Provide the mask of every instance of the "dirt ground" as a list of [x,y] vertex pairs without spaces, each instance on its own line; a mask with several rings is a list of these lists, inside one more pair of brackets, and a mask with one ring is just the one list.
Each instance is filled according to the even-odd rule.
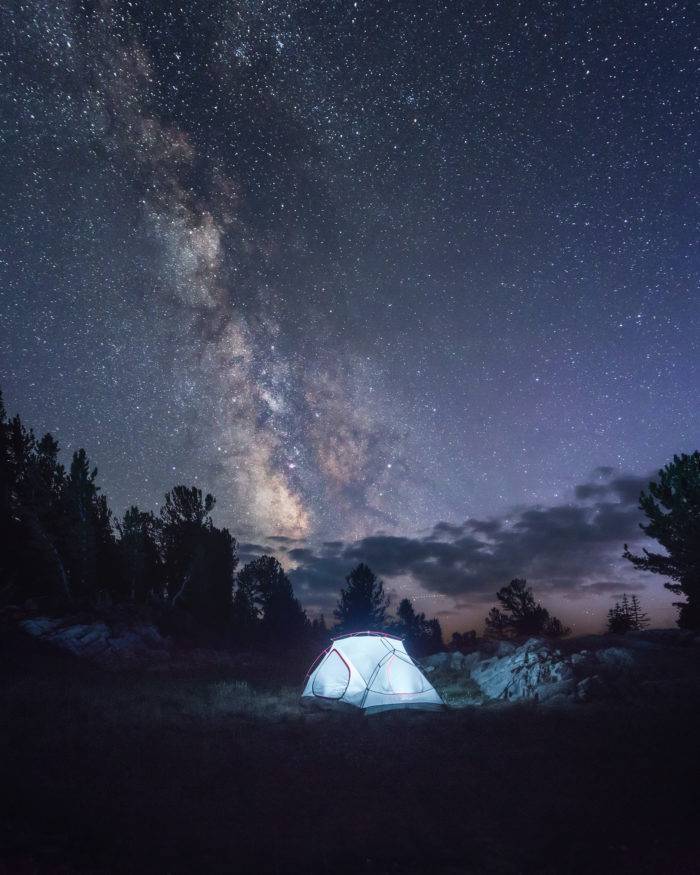
[[298,872],[411,873],[698,873],[700,846],[697,827],[700,712],[697,701],[677,700],[673,706],[585,705],[559,710],[511,705],[470,708],[439,713],[402,712],[376,715],[309,713],[298,707],[299,688],[212,674],[183,676],[109,674],[2,630],[0,644],[0,873],[294,873]]

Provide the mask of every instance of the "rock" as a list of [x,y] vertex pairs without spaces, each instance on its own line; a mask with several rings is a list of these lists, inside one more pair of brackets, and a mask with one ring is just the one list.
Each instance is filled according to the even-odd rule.
[[34,637],[40,638],[77,656],[86,658],[112,668],[159,662],[169,658],[169,643],[152,624],[140,623],[130,626],[120,625],[120,631],[116,632],[105,622],[79,623],[64,619],[38,617],[22,621],[20,625],[23,630]]
[[620,647],[611,647],[597,651],[596,656],[598,661],[609,667],[620,669],[632,667],[635,663],[635,659],[630,650]]
[[154,625],[143,624],[135,628],[142,640],[153,647],[160,648],[167,644],[165,639]]
[[541,639],[530,639],[522,646],[514,649],[510,655],[495,657],[479,662],[472,668],[471,677],[478,685],[485,697],[492,699],[505,699],[509,701],[524,700],[544,701],[558,695],[566,696],[573,695],[575,684],[574,672],[569,661],[559,653],[550,649]]
[[36,617],[38,618],[29,619],[21,621],[19,625],[26,632],[34,637],[41,637],[52,632],[61,625],[62,620],[44,617]]
[[682,630],[669,629],[625,635],[586,636],[578,642],[579,650],[572,652],[577,642],[555,644],[535,637],[517,647],[512,642],[480,641],[481,650],[462,655],[438,654],[427,659],[444,667],[431,678],[450,703],[457,706],[476,705],[493,700],[504,702],[531,701],[547,707],[593,702],[613,698],[628,701],[666,697],[671,701],[690,700],[700,695],[700,674],[689,650],[700,637]]
[[575,695],[570,691],[558,693],[542,701],[542,704],[549,708],[552,707],[568,707],[575,702]]
[[592,657],[589,651],[585,650],[571,654],[570,659],[572,665],[576,667],[583,665],[592,661]]
[[450,658],[449,665],[450,669],[459,671],[459,670],[463,669],[465,657],[462,653],[457,651],[452,653]]
[[108,643],[109,649],[109,659],[113,662],[117,660],[128,663],[160,661],[168,657],[167,642],[153,626],[140,626],[124,630],[117,636],[110,638]]
[[57,629],[51,636],[51,641],[76,655],[94,657],[106,649],[110,631],[105,623],[99,622],[94,624],[74,624]]
[[511,642],[505,641],[499,641],[496,650],[496,655],[500,657],[508,656],[515,652],[517,648],[515,644]]
[[550,682],[540,685],[536,699],[540,702],[548,704],[559,704],[572,701],[575,694],[575,686],[571,679],[555,682]]
[[450,662],[451,654],[447,652],[440,652],[426,657],[420,661],[425,667],[435,668],[441,667]]
[[607,687],[601,678],[597,675],[592,675],[581,680],[576,686],[576,699],[581,702],[586,702],[598,700],[604,697],[607,693]]
[[470,675],[474,667],[483,659],[483,655],[477,651],[464,655],[462,666],[462,671],[468,675]]
[[548,648],[547,642],[543,638],[532,637],[525,642],[519,649],[536,650],[547,650]]

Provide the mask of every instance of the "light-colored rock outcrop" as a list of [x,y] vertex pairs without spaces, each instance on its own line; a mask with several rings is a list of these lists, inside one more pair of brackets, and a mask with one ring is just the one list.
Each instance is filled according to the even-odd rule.
[[123,667],[155,664],[169,658],[169,642],[163,637],[155,626],[147,623],[137,623],[130,626],[112,627],[103,621],[83,622],[43,617],[37,617],[20,621],[21,628],[32,636],[73,654],[109,667]]
[[440,689],[446,689],[455,703],[476,704],[491,701],[528,701],[551,705],[560,705],[651,696],[672,691],[681,696],[685,686],[691,696],[698,675],[692,658],[700,636],[680,630],[649,630],[626,636],[589,636],[580,640],[580,649],[575,649],[576,640],[554,642],[533,638],[520,645],[510,642],[480,641],[480,650],[465,654],[438,653],[422,661]]

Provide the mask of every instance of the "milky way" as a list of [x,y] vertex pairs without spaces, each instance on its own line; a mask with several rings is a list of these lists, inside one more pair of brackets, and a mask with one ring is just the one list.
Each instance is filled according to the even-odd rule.
[[[102,485],[118,513],[132,502],[155,508],[171,484],[195,482],[216,495],[218,520],[230,526],[250,555],[274,545],[311,605],[327,606],[347,566],[365,551],[398,588],[441,599],[437,609],[464,617],[502,575],[527,571],[549,593],[570,596],[573,619],[624,586],[644,586],[620,568],[618,542],[598,532],[609,500],[590,508],[576,491],[606,465],[605,483],[646,476],[676,452],[694,450],[698,440],[697,214],[692,196],[697,149],[690,6],[682,3],[407,4],[251,2],[23,4],[3,8],[0,66],[2,111],[1,380],[8,404],[38,428],[54,431],[66,452],[84,444],[100,469]],[[547,562],[557,538],[520,540],[542,560],[511,551],[510,524],[532,531],[534,512],[563,525],[558,509],[568,507],[577,518],[567,521],[602,552],[590,563],[572,531],[572,562]],[[638,520],[623,501],[613,522],[616,535],[634,537]],[[402,543],[419,565],[381,558]],[[470,521],[491,521],[491,535],[475,531]]]

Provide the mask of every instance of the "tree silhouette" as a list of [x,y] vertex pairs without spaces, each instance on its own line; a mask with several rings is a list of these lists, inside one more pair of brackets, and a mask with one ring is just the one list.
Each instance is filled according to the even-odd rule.
[[632,629],[632,619],[630,615],[630,605],[626,594],[623,594],[621,600],[614,605],[615,606],[608,611],[607,631],[616,634],[624,634]]
[[644,629],[649,625],[649,618],[647,614],[642,611],[638,597],[633,593],[630,603],[630,616],[632,617],[633,625],[633,629],[637,631]]
[[329,631],[327,627],[324,615],[322,613],[318,618],[314,618],[311,622],[309,630],[309,639],[310,643],[316,649],[327,646],[329,635]]
[[643,555],[633,555],[626,544],[623,555],[634,567],[672,578],[663,585],[674,594],[685,596],[686,601],[673,603],[679,610],[678,625],[683,628],[700,629],[700,451],[689,454],[675,455],[672,462],[658,472],[658,482],[649,482],[648,492],[641,491],[639,506],[649,522],[639,524],[642,531],[650,538],[659,542],[667,553],[663,554],[642,549]]
[[58,445],[48,433],[37,443],[31,430],[26,429],[17,415],[8,422],[0,394],[0,545],[0,577],[3,581],[6,599],[11,593],[21,597],[46,596],[59,601],[69,601],[70,589],[65,567],[56,545],[62,519],[60,504],[65,475],[63,468],[57,461]]
[[15,576],[16,559],[14,550],[11,545],[15,543],[14,531],[15,527],[12,511],[12,487],[13,481],[9,448],[9,432],[3,396],[0,390],[0,579],[4,582],[5,598],[9,596],[12,589]]
[[185,609],[198,621],[208,628],[221,634],[230,629],[232,617],[232,598],[234,574],[238,560],[235,540],[226,528],[219,529],[210,524],[203,531],[201,540],[197,543],[192,575],[190,581],[179,602],[179,606]]
[[294,595],[292,585],[278,560],[272,556],[264,555],[248,562],[237,575],[237,586],[234,600],[236,621],[242,631],[256,629],[256,636],[261,643],[287,646],[302,642],[309,628],[308,618]]
[[629,599],[624,593],[621,598],[608,613],[607,632],[621,634],[631,631],[638,631],[646,627],[649,621],[647,615],[642,611],[640,602],[635,594]]
[[443,650],[444,646],[440,624],[437,619],[427,620],[424,613],[416,613],[410,600],[404,598],[400,603],[396,613],[398,621],[394,629],[403,639],[408,651],[413,655],[420,657]]
[[65,525],[62,532],[62,552],[66,560],[72,595],[82,601],[87,601],[97,593],[98,543],[110,537],[104,529],[110,524],[97,505],[98,489],[96,484],[97,468],[91,468],[85,449],[79,449],[73,455],[63,494],[63,502]]
[[477,644],[477,634],[475,630],[470,630],[462,633],[458,632],[454,632],[451,637],[448,649],[453,651],[464,652],[468,652],[474,650]]
[[514,579],[505,587],[499,590],[496,597],[501,604],[501,608],[495,607],[491,609],[485,621],[485,632],[490,637],[507,639],[535,636],[559,638],[570,634],[570,629],[566,627],[556,618],[551,616],[548,610],[537,603],[525,579]]
[[164,563],[165,595],[168,602],[173,605],[181,599],[192,582],[200,556],[206,531],[213,525],[210,514],[215,504],[213,496],[209,494],[203,497],[201,490],[194,486],[190,488],[183,485],[178,485],[165,495],[165,499],[160,511],[160,544]]
[[210,494],[203,495],[201,489],[179,485],[166,494],[160,513],[159,537],[163,564],[164,592],[167,603],[187,610],[191,615],[211,628],[223,630],[232,620],[233,576],[237,562],[236,542],[226,529],[217,529],[213,524],[211,513],[215,505],[215,498]]
[[159,530],[159,522],[151,512],[142,512],[137,506],[131,506],[125,513],[122,520],[116,524],[119,535],[118,550],[119,563],[124,586],[124,597],[135,603],[144,603],[152,592],[159,590],[162,583],[162,564],[158,544]]
[[334,612],[338,631],[349,632],[384,629],[387,624],[386,612],[390,600],[385,596],[383,584],[365,563],[359,563],[346,578],[346,587],[341,589],[340,600]]

